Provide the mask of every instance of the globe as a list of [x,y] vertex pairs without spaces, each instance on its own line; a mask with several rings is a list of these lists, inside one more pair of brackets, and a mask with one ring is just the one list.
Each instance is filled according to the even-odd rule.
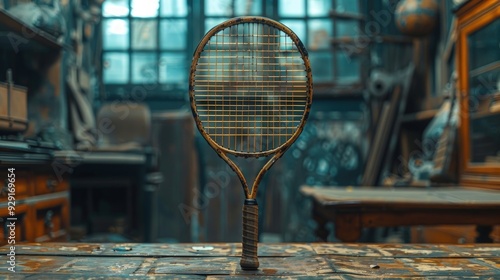
[[397,5],[395,13],[395,18],[396,24],[400,31],[404,34],[418,37],[427,35],[431,33],[437,22],[438,4],[436,0],[402,0]]

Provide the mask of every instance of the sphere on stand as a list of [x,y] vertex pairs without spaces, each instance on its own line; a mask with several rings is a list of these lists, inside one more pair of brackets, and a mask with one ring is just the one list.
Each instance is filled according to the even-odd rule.
[[436,26],[438,14],[438,2],[435,0],[403,0],[397,4],[395,15],[396,24],[400,31],[404,34],[412,36],[424,36],[430,34],[435,26]]

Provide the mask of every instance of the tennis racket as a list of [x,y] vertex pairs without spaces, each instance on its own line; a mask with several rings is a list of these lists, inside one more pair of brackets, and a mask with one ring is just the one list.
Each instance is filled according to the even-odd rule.
[[[208,143],[236,174],[241,182],[246,197],[243,208],[243,245],[240,266],[246,270],[257,269],[259,265],[257,253],[258,235],[258,207],[256,199],[259,183],[264,175],[298,137],[302,131],[310,110],[312,99],[312,75],[307,50],[294,32],[282,24],[264,17],[237,17],[224,22],[211,29],[203,38],[194,52],[190,73],[189,92],[192,112],[198,129]],[[240,157],[270,157],[256,176],[250,190],[245,176],[229,155]]]

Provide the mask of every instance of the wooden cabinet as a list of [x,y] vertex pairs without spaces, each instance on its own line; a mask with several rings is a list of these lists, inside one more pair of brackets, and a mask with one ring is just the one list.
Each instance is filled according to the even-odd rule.
[[[444,53],[454,53],[455,64],[445,65],[448,55],[443,55],[441,62],[443,66],[451,69],[456,68],[458,75],[457,89],[456,91],[459,108],[459,138],[458,158],[456,162],[459,166],[459,185],[467,187],[476,187],[500,190],[500,50],[499,46],[500,30],[500,2],[496,0],[468,0],[455,9],[455,19],[451,25],[450,33],[445,44],[448,51]],[[489,235],[490,242],[500,242],[500,226],[459,226],[442,225],[438,226],[420,226],[411,228],[411,243],[473,243],[480,234]],[[457,26],[455,32],[453,26]]]
[[62,196],[57,198],[39,202],[33,205],[34,216],[35,240],[36,242],[55,241],[64,241],[66,237],[69,226],[69,203],[67,197]]
[[[456,9],[457,34],[456,43],[456,64],[458,76],[457,92],[460,108],[460,132],[459,143],[460,185],[500,190],[500,51],[499,47],[500,25],[500,2],[496,0],[469,0]],[[470,243],[475,241],[479,231],[492,231],[488,234],[492,242],[500,242],[500,226],[475,228],[475,226],[438,226],[434,227],[412,227],[412,242],[421,243]]]
[[460,130],[461,160],[461,185],[496,189],[500,190],[500,52],[498,42],[500,34],[500,2],[496,0],[470,0],[457,9],[457,63],[459,76],[458,91],[460,102],[461,126]]
[[[10,235],[15,236],[16,243],[21,242],[34,242],[63,241],[67,240],[69,225],[69,186],[68,181],[64,179],[58,180],[55,172],[51,165],[52,160],[50,154],[26,153],[5,148],[2,146],[10,144],[0,140],[0,178],[1,182],[0,203],[0,246],[8,243]],[[9,189],[4,184],[9,168],[14,168],[15,180],[14,184],[15,190],[14,200],[10,200],[16,204],[9,204]],[[16,229],[8,227],[13,220]],[[14,206],[13,216],[8,206]]]

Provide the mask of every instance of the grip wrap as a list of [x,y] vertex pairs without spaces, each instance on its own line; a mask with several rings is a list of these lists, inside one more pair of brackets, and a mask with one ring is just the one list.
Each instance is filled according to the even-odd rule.
[[242,259],[241,257],[240,265],[243,270],[253,270],[258,269],[259,263],[257,254],[258,246],[258,207],[257,203],[255,199],[246,199],[243,208],[243,228],[242,237],[243,241],[242,248]]

